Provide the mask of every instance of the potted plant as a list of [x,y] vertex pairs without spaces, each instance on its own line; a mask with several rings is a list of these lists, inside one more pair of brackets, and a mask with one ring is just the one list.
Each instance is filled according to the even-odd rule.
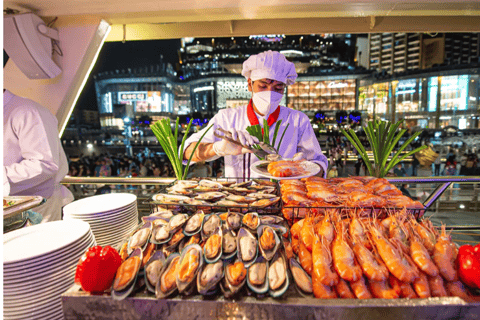
[[[400,147],[397,151],[393,153],[395,147],[407,130],[402,128],[397,134],[397,131],[404,120],[403,119],[393,124],[389,121],[374,119],[373,121],[369,121],[364,128],[365,133],[372,150],[374,160],[372,164],[365,149],[354,131],[350,128],[348,131],[341,127],[340,130],[356,149],[364,161],[370,175],[379,178],[383,178],[394,166],[402,161],[406,158],[418,152],[427,148],[425,145],[415,149],[403,155],[400,154],[405,148],[421,134],[421,130],[415,133],[404,143]],[[390,161],[387,160],[391,154],[392,156]]]

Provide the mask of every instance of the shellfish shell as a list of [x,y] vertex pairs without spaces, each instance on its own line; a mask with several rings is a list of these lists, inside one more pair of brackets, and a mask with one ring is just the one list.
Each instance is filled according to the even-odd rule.
[[246,268],[247,268],[254,263],[256,258],[258,254],[258,246],[257,239],[245,228],[241,228],[238,233],[237,238],[237,256],[239,260],[243,262]]
[[203,295],[209,295],[212,291],[214,294],[216,285],[219,283],[224,276],[224,269],[223,262],[219,260],[220,261],[210,264],[205,264],[199,272],[197,278],[197,288],[199,293]]
[[248,269],[247,280],[247,284],[250,289],[256,293],[260,294],[264,294],[268,292],[269,287],[268,282],[268,260],[267,262],[263,256],[258,256],[254,264],[251,265]]

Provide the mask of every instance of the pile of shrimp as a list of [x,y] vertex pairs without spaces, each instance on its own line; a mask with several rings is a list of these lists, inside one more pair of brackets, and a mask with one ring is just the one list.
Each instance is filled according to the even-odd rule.
[[267,168],[268,172],[272,175],[276,177],[302,176],[308,173],[302,166],[302,161],[287,161],[281,160],[283,161],[278,161],[270,162]]
[[455,265],[457,248],[443,225],[440,233],[434,228],[430,220],[426,219],[419,222],[404,212],[395,212],[383,220],[376,217],[363,217],[359,214],[342,218],[335,209],[325,210],[325,214],[310,214],[305,218],[294,223],[291,228],[291,251],[297,258],[304,270],[311,276],[314,296],[318,298],[356,298],[360,299],[379,298],[391,299],[400,298],[418,298],[456,296],[463,298],[469,297],[469,293],[458,277]]
[[280,182],[282,198],[284,205],[283,211],[284,218],[290,221],[299,218],[303,218],[311,211],[310,208],[329,207],[370,208],[376,208],[374,212],[378,213],[387,208],[407,208],[413,210],[424,209],[424,206],[419,201],[415,201],[408,197],[403,195],[401,191],[391,184],[386,179],[370,177],[359,177],[324,179],[316,176],[298,180],[283,180]]

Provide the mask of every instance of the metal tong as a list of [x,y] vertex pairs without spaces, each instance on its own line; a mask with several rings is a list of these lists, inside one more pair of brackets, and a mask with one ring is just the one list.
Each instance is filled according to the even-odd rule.
[[[275,149],[264,142],[260,142],[257,144],[261,149],[252,148],[251,146],[244,145],[239,141],[232,138],[232,133],[221,128],[217,128],[214,132],[215,136],[241,146],[244,148],[249,150],[260,158],[267,160],[267,159],[272,161],[281,159],[281,157]],[[224,133],[223,135],[219,133],[218,132]]]

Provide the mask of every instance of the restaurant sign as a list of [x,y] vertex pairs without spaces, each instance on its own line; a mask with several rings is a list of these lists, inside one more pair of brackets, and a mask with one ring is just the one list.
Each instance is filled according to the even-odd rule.
[[119,102],[123,102],[140,101],[145,101],[147,100],[148,92],[146,91],[130,91],[126,92],[118,92],[118,98]]

